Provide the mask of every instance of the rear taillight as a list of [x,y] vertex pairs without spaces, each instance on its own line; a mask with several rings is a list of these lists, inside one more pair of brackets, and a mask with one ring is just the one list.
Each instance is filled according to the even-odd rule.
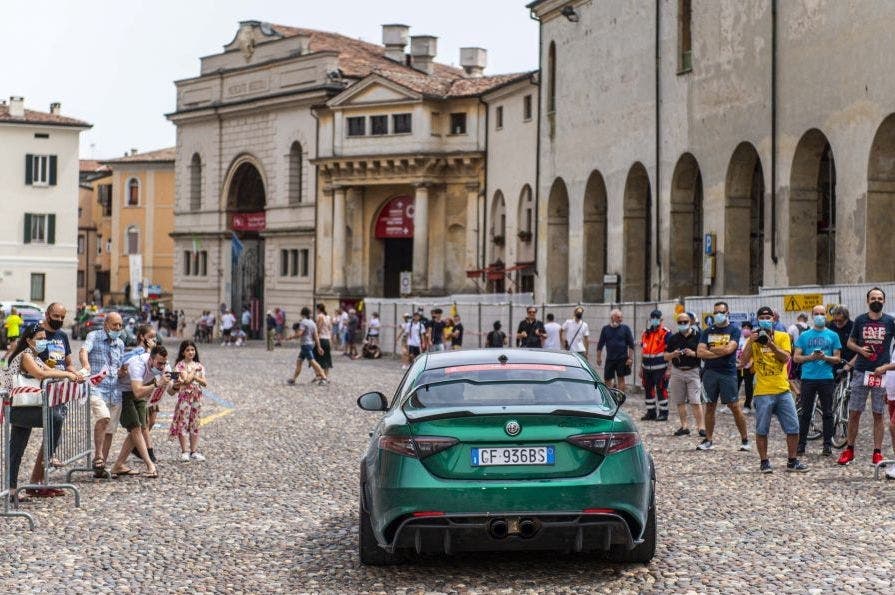
[[456,438],[432,436],[421,436],[417,437],[401,436],[381,436],[379,440],[379,448],[404,456],[412,457],[422,459],[447,449],[458,443]]
[[619,452],[633,447],[640,443],[640,436],[635,432],[625,432],[621,433],[609,433],[587,434],[578,435],[568,438],[568,441],[578,447],[600,454],[609,454]]

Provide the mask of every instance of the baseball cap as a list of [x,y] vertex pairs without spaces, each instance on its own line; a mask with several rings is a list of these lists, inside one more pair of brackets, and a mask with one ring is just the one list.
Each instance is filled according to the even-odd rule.
[[650,314],[650,318],[657,319],[661,319],[663,315],[661,311],[657,309],[654,309]]
[[756,313],[756,317],[759,317],[763,315],[774,316],[774,312],[773,311],[770,307],[766,306],[763,306],[758,309]]

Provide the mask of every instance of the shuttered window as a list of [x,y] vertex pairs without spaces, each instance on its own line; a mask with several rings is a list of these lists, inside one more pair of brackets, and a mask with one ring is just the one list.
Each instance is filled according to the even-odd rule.
[[25,213],[24,221],[23,240],[25,244],[35,243],[44,244],[55,244],[55,214],[41,214]]
[[44,155],[26,154],[25,159],[25,181],[26,185],[37,186],[55,186],[57,183],[57,164],[58,160],[56,155]]

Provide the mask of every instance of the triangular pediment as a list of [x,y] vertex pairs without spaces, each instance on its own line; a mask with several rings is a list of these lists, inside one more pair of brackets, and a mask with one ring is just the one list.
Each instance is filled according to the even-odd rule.
[[341,107],[361,105],[391,103],[413,101],[417,101],[423,98],[420,94],[377,74],[373,74],[359,81],[331,99],[327,104],[331,107]]

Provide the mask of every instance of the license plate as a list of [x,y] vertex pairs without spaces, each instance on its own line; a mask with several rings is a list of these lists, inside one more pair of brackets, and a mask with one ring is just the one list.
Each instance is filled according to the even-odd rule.
[[555,461],[555,446],[535,446],[533,447],[505,447],[483,448],[471,448],[471,466],[503,466],[526,465],[553,465]]

